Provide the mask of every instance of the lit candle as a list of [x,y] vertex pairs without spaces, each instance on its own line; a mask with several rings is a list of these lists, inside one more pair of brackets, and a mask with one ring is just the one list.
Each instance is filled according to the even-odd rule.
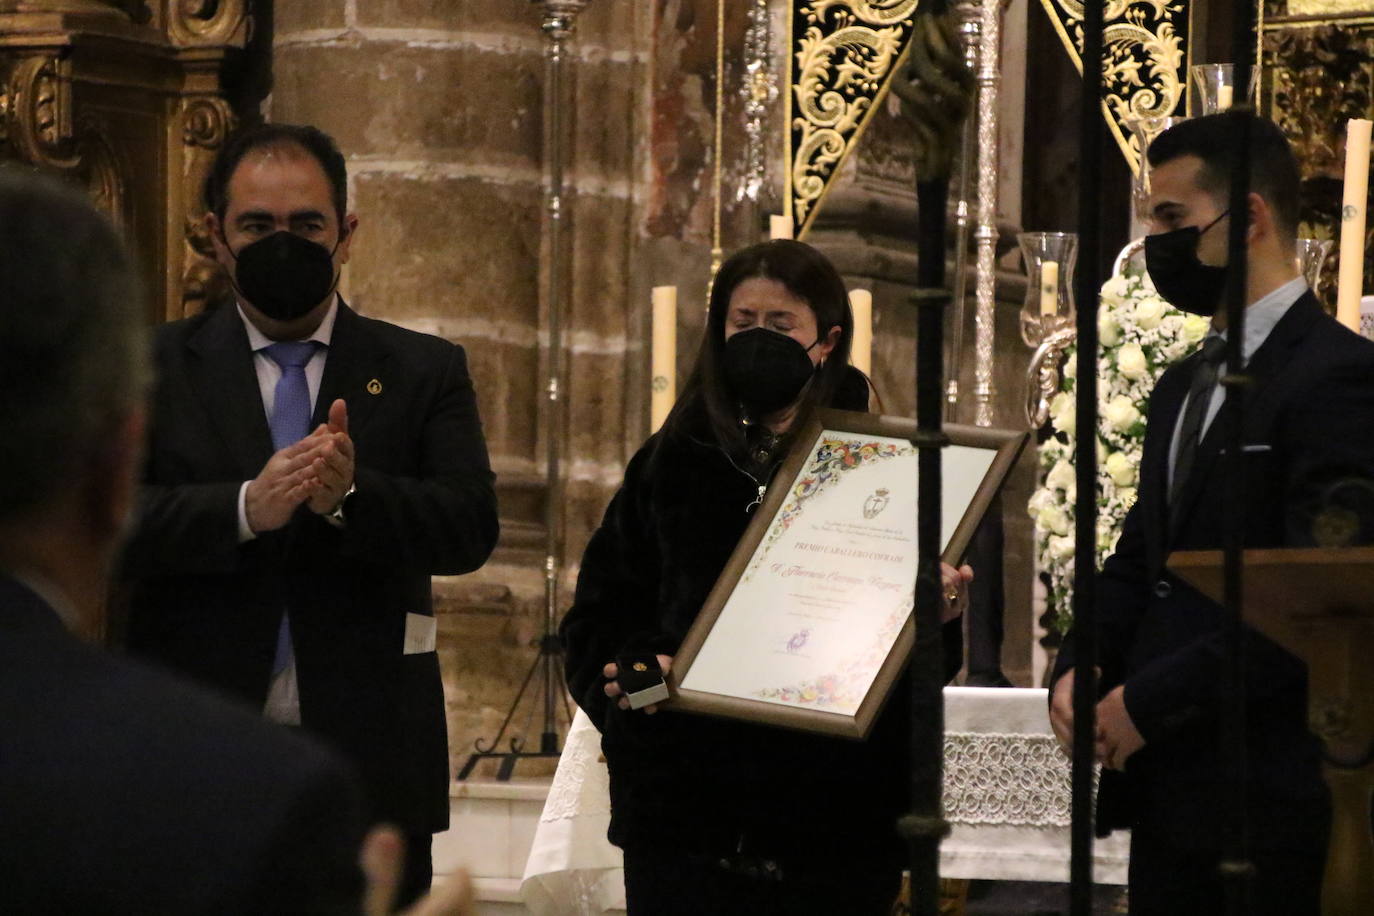
[[1057,306],[1059,275],[1059,262],[1050,260],[1042,263],[1040,281],[1040,313],[1042,317],[1054,317],[1057,313]]
[[1350,119],[1347,124],[1347,138],[1340,245],[1337,298],[1337,318],[1345,326],[1358,333],[1360,326],[1360,300],[1362,296],[1366,202],[1370,156],[1371,120]]
[[774,214],[770,216],[770,239],[774,240],[783,239],[793,239],[793,228],[791,219],[785,215]]
[[1218,112],[1223,112],[1228,110],[1232,107],[1233,101],[1233,87],[1229,85],[1219,85],[1217,95],[1217,108]]
[[851,364],[867,375],[871,374],[872,358],[872,292],[864,289],[855,289],[849,293],[849,297],[853,319],[853,331],[850,360]]
[[677,297],[676,286],[659,286],[652,289],[651,409],[651,432],[657,431],[665,420],[675,401],[676,363]]

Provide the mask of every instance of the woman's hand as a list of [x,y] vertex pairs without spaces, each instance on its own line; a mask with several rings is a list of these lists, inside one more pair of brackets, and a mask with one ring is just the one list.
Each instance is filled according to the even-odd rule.
[[943,588],[942,623],[947,623],[959,617],[967,608],[969,599],[968,584],[975,578],[971,566],[965,565],[957,569],[946,563],[941,563],[941,571]]
[[[606,695],[616,701],[619,708],[623,710],[630,710],[629,700],[625,697],[617,680],[619,673],[618,665],[612,662],[606,664],[603,669],[603,676],[608,680],[603,689]],[[671,668],[673,657],[659,654],[655,656],[665,678]],[[651,704],[642,708],[644,713],[651,715],[658,711],[658,704]]]

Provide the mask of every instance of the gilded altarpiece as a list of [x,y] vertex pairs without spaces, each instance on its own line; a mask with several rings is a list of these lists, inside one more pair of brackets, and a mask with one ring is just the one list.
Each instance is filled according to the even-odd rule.
[[918,0],[794,0],[790,11],[791,57],[786,97],[788,131],[787,212],[800,238],[809,228],[836,173],[886,95],[889,82],[910,41]]
[[[1186,0],[1107,0],[1104,10],[1103,61],[1103,112],[1112,135],[1133,171],[1138,171],[1141,152],[1128,124],[1135,120],[1181,114],[1186,106],[1185,90],[1189,47],[1190,3]],[[1068,54],[1081,74],[1082,24],[1084,8],[1082,0],[1040,0]]]
[[221,83],[229,57],[247,44],[250,29],[249,0],[0,0],[0,158],[31,166],[81,185],[124,233],[140,262],[150,293],[150,321],[179,317],[201,310],[217,281],[200,221],[203,210],[201,184],[211,158],[236,122]]
[[[1292,144],[1302,172],[1302,205],[1300,234],[1308,237],[1336,239],[1342,199],[1345,123],[1350,118],[1374,118],[1374,0],[1269,0],[1265,4],[1262,31],[1262,109],[1282,128]],[[1334,308],[1336,257],[1327,258],[1318,292],[1329,308]],[[1371,254],[1374,227],[1369,228],[1365,242],[1364,293],[1374,292],[1374,258]]]

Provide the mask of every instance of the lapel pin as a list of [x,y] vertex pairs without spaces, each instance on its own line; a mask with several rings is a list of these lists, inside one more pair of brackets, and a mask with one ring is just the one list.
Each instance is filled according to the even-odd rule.
[[378,379],[374,378],[368,382],[366,387],[368,392],[373,395],[379,395],[382,391],[382,384]]

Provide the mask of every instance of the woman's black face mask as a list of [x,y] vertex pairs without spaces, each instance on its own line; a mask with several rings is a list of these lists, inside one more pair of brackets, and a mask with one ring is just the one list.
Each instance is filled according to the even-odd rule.
[[333,291],[338,281],[333,262],[333,251],[289,231],[279,231],[246,245],[235,256],[234,285],[245,299],[264,314],[277,321],[288,322],[301,317],[325,300]]
[[818,367],[810,360],[809,351],[819,343],[819,339],[809,347],[805,347],[790,336],[760,326],[731,335],[725,341],[723,366],[724,374],[733,394],[755,419],[776,412],[794,403]]
[[1206,317],[1212,316],[1218,310],[1225,288],[1228,268],[1202,264],[1198,257],[1197,251],[1201,236],[1229,214],[1229,209],[1203,228],[1189,227],[1145,236],[1146,269],[1156,289],[1164,299],[1181,310]]

